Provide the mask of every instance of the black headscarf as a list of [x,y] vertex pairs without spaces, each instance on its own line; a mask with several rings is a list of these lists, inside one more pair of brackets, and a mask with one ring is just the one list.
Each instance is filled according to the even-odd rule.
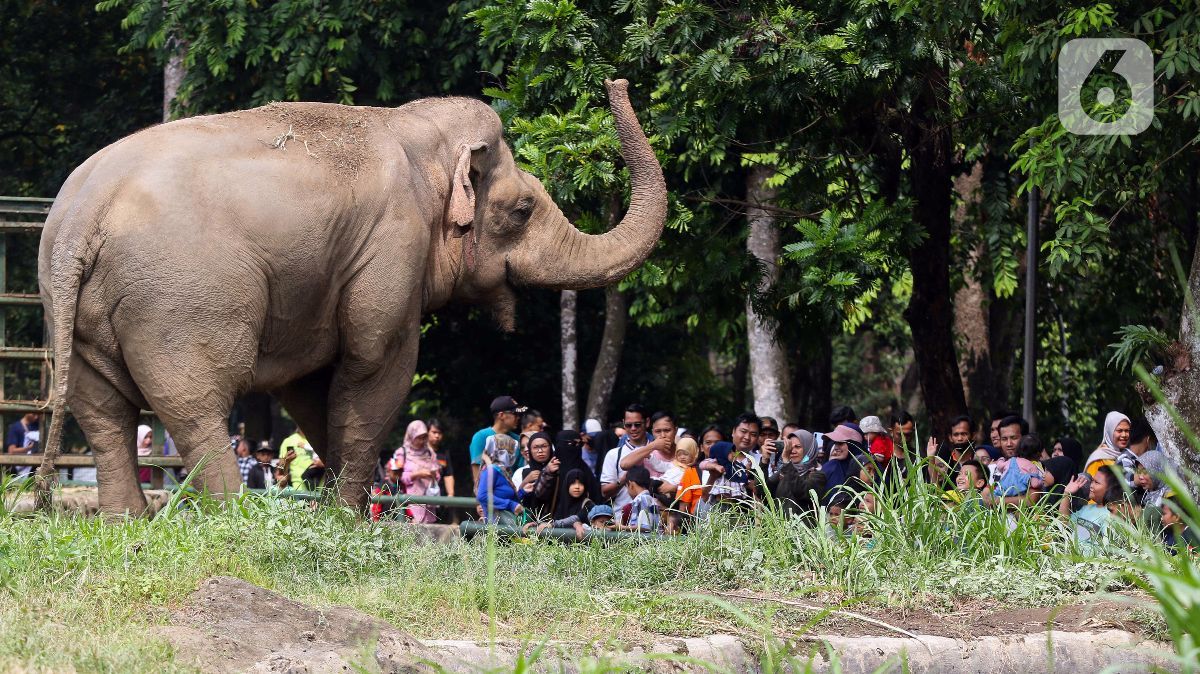
[[553,515],[554,519],[562,519],[570,516],[580,507],[578,503],[573,504],[568,492],[571,483],[579,478],[587,487],[583,498],[599,504],[603,499],[599,481],[591,469],[582,458],[582,445],[578,431],[565,430],[558,433],[554,441],[555,454],[560,460],[559,474],[564,476],[559,482],[557,500]]
[[1084,455],[1082,444],[1077,440],[1071,437],[1063,437],[1058,440],[1058,444],[1062,446],[1063,455],[1071,459],[1074,470],[1078,471],[1083,469]]
[[[541,517],[550,512],[561,484],[562,466],[555,474],[547,474],[544,469],[555,456],[553,440],[549,434],[540,431],[531,436],[529,442],[530,449],[529,454],[528,472],[540,471],[541,475],[530,487],[522,501],[523,505],[536,517]],[[550,453],[545,462],[535,460],[532,448],[533,443],[540,439],[545,440],[550,446]],[[545,488],[539,494],[538,485],[545,484]]]
[[[529,452],[528,471],[543,470],[550,460],[555,457],[555,448],[554,441],[548,433],[542,432],[532,434],[529,440]],[[532,443],[538,439],[544,439],[550,447],[550,453],[545,462],[539,462],[534,458],[532,450]]]

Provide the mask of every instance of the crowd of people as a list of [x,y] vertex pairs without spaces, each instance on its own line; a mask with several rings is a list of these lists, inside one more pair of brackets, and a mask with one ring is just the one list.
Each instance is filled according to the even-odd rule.
[[[948,508],[997,508],[1013,512],[1037,508],[1069,520],[1084,549],[1103,544],[1114,518],[1140,519],[1172,549],[1198,547],[1200,536],[1184,522],[1178,501],[1163,478],[1177,470],[1159,448],[1150,425],[1115,411],[1107,414],[1098,446],[1088,454],[1074,437],[1044,443],[1017,412],[997,411],[986,426],[966,415],[951,419],[945,437],[930,437],[919,446],[913,417],[904,411],[884,422],[879,416],[858,417],[850,407],[838,407],[820,432],[744,412],[728,427],[686,425],[669,412],[628,404],[620,421],[606,429],[597,419],[587,419],[582,430],[565,429],[552,435],[541,415],[502,395],[490,403],[491,424],[473,433],[469,449],[476,517],[533,533],[550,528],[573,529],[580,539],[593,530],[681,534],[716,510],[741,509],[771,500],[789,515],[813,519],[818,508],[826,508],[829,520],[845,530],[870,535],[862,520],[878,507],[877,494],[918,479],[940,494]],[[381,455],[374,487],[375,495],[424,497],[456,494],[455,477],[442,423],[416,419],[407,426],[401,446]],[[256,445],[236,434],[230,439],[244,482],[249,488],[315,490],[326,482],[325,465],[299,428],[276,447],[265,441]],[[440,520],[434,504],[398,502],[372,504],[372,518],[406,518],[423,524]],[[9,453],[37,452],[39,415],[30,412],[8,427],[5,450]],[[150,454],[151,428],[138,428],[138,454]]]
[[[1180,507],[1162,477],[1173,469],[1147,423],[1113,411],[1106,416],[1102,440],[1089,454],[1075,438],[1063,437],[1048,445],[1029,431],[1029,423],[1015,412],[999,411],[984,428],[967,415],[952,419],[945,437],[931,437],[919,447],[913,417],[903,412],[885,422],[878,416],[858,417],[849,406],[835,409],[825,430],[816,431],[749,413],[739,415],[730,428],[684,426],[672,413],[627,405],[621,422],[606,430],[596,419],[588,420],[581,431],[566,429],[551,436],[539,414],[517,404],[511,396],[500,396],[491,405],[492,424],[474,434],[470,449],[478,517],[533,532],[551,527],[574,529],[581,538],[594,529],[667,534],[683,533],[716,510],[745,508],[771,499],[792,516],[815,518],[816,509],[824,507],[835,526],[869,535],[861,516],[876,509],[880,491],[918,479],[940,493],[947,508],[997,508],[1016,513],[1038,509],[1069,520],[1084,550],[1104,544],[1113,518],[1141,518],[1170,548],[1196,548],[1197,534],[1180,519]],[[420,494],[438,472],[428,458],[410,472],[404,459],[393,459],[392,488]],[[422,422],[414,422],[405,438],[408,451],[421,446]]]

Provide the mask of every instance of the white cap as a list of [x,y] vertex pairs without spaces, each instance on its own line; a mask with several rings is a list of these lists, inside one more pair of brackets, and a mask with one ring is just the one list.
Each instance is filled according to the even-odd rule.
[[591,434],[598,433],[602,431],[601,423],[595,419],[589,418],[584,423],[583,429],[585,433]]

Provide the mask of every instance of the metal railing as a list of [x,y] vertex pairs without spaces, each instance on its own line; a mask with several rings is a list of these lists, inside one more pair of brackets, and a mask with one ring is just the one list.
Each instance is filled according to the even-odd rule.
[[[8,346],[6,339],[8,307],[43,307],[40,294],[8,292],[8,234],[40,235],[54,200],[47,198],[13,197],[0,197],[0,415],[17,413],[38,412],[49,415],[47,403],[52,367],[52,351],[45,346],[48,342],[48,331],[43,327],[42,347],[20,346]],[[9,361],[38,361],[42,363],[39,386],[40,396],[36,399],[10,399],[5,389],[5,376]],[[152,412],[143,410],[142,415],[147,418],[153,430],[154,444],[154,456],[139,458],[139,464],[161,469],[183,467],[179,456],[161,456],[166,437],[165,430]],[[23,466],[40,464],[40,455],[8,455],[6,446],[0,449],[0,466]],[[79,467],[94,466],[94,456],[63,453],[57,462],[57,467]],[[163,482],[162,470],[154,470],[151,483],[160,488]],[[2,430],[7,428],[7,419],[0,418],[5,422]]]

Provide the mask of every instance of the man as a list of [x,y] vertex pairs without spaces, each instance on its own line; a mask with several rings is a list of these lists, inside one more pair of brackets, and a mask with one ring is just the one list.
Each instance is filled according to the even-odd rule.
[[483,457],[487,448],[488,440],[499,434],[507,435],[519,444],[520,436],[515,431],[519,426],[522,414],[528,411],[527,407],[519,405],[512,396],[504,395],[496,398],[491,402],[490,411],[492,418],[492,425],[478,430],[473,436],[469,447],[473,479],[473,492],[478,490],[480,473],[483,462]]
[[295,489],[306,491],[315,489],[324,472],[324,464],[307,440],[303,431],[297,426],[294,433],[282,441],[279,452],[280,466],[287,471],[289,485]]
[[521,418],[521,433],[527,433],[547,432],[546,425],[542,414],[536,410],[530,409],[523,414]]
[[253,489],[268,489],[275,486],[274,472],[275,468],[272,464],[273,451],[268,442],[263,441],[256,449],[254,455],[255,462],[250,469],[245,481],[248,488]]
[[1000,437],[1000,423],[1006,418],[1012,416],[1020,416],[1015,412],[1006,410],[1002,410],[994,413],[991,420],[990,435],[991,445],[999,449],[1001,444]]
[[999,433],[999,448],[1005,458],[1014,458],[1017,454],[1017,447],[1021,438],[1028,433],[1028,422],[1018,415],[1010,415],[1001,420],[998,427]]
[[775,452],[774,442],[780,439],[781,435],[779,425],[773,417],[764,416],[759,418],[761,423],[758,441],[758,449],[759,459],[767,464],[767,474],[773,474],[779,467],[783,459],[783,452]]
[[[28,412],[8,427],[5,444],[7,454],[36,454],[38,442],[33,438],[26,439],[29,432],[37,432],[39,428],[40,412]],[[24,466],[17,469],[17,475],[26,475],[32,472],[33,466]]]
[[[650,430],[654,439],[641,448],[625,453],[620,460],[619,466],[621,470],[626,471],[636,465],[641,465],[647,469],[652,479],[660,480],[664,474],[671,469],[674,459],[677,425],[671,413],[660,410],[650,417]],[[677,491],[678,485],[664,482],[658,489],[658,493],[673,494]]]
[[[1022,437],[1028,435],[1029,429],[1028,421],[1017,415],[1009,415],[1001,420],[998,427],[1000,444],[999,448],[1004,458],[1008,459],[1008,470],[1014,469],[1017,455],[1017,449]],[[1039,491],[1030,487],[1026,493],[1018,496],[1008,496],[1001,499],[1003,508],[1017,507],[1023,504],[1031,505],[1036,502]]]
[[[758,439],[760,432],[761,422],[758,416],[750,412],[746,412],[737,417],[731,436],[732,448],[724,458],[710,455],[708,460],[701,462],[699,469],[709,471],[708,484],[711,488],[710,495],[714,501],[733,500],[744,500],[748,494],[753,495],[759,491],[751,468],[761,460],[758,450]],[[724,445],[717,443],[710,452]]]
[[628,491],[626,469],[621,467],[626,454],[646,448],[649,443],[647,439],[646,418],[645,408],[634,402],[626,407],[622,425],[625,431],[616,447],[607,452],[603,461],[600,479],[602,495],[612,500],[615,511],[620,512],[632,499]]
[[252,455],[249,442],[239,435],[235,435],[231,437],[231,444],[234,450],[243,483],[247,483],[252,469],[258,462],[256,458]]

